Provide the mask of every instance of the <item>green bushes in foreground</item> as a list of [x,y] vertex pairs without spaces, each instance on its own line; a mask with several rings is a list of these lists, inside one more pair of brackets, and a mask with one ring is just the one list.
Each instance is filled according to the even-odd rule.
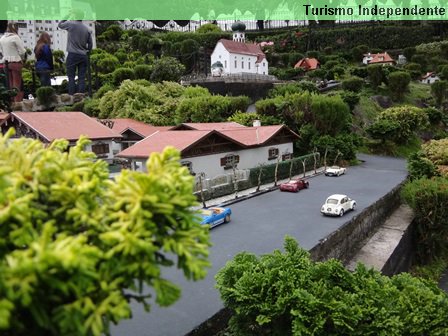
[[359,265],[353,273],[345,269],[339,261],[333,259],[325,262],[313,262],[308,252],[298,246],[292,237],[286,237],[284,247],[285,253],[278,250],[260,257],[248,252],[238,253],[216,276],[218,289],[225,306],[233,310],[234,314],[230,320],[228,335],[246,336],[251,335],[312,335],[316,336],[343,335],[385,335],[389,336],[416,335],[445,335],[448,328],[448,296],[433,283],[413,277],[405,273],[389,278],[372,269]]

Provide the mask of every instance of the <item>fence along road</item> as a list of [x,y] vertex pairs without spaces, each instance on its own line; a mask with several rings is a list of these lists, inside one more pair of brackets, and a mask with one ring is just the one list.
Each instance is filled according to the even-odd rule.
[[[204,281],[190,282],[184,279],[181,273],[174,269],[167,269],[165,273],[166,278],[173,281],[182,288],[182,298],[171,307],[163,308],[153,305],[150,312],[146,313],[141,305],[133,303],[133,319],[123,321],[117,326],[112,327],[112,335],[117,336],[127,335],[140,336],[181,336],[189,332],[223,308],[218,292],[214,287],[215,283],[214,276],[223,266],[239,252],[244,250],[258,254],[270,253],[275,249],[281,249],[285,234],[295,237],[303,248],[310,249],[326,236],[341,226],[355,215],[379,199],[404,180],[407,176],[406,162],[401,159],[364,155],[359,155],[359,159],[364,160],[359,166],[349,167],[346,174],[339,177],[328,177],[321,175],[310,179],[310,189],[301,191],[297,194],[274,191],[231,205],[233,215],[230,224],[221,225],[211,231],[211,240],[213,245],[210,251],[210,260],[213,265]],[[326,197],[335,193],[346,194],[357,201],[357,211],[348,213],[343,217],[323,217],[320,213],[320,208]]]

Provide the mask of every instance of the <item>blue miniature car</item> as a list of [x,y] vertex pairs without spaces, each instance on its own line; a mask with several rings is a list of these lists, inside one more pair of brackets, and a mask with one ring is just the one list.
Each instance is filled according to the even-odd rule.
[[201,209],[199,214],[203,217],[202,218],[201,224],[209,224],[211,229],[212,228],[222,223],[226,223],[230,222],[231,218],[231,209],[229,208],[216,207],[212,207],[207,209]]

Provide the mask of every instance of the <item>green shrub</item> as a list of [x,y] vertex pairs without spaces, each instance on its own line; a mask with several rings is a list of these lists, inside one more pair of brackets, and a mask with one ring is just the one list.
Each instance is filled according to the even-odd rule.
[[339,93],[343,101],[349,106],[351,112],[352,111],[353,111],[356,105],[359,103],[360,99],[360,95],[355,92],[349,91],[343,91]]
[[134,79],[134,72],[132,69],[126,68],[118,68],[114,70],[112,74],[112,78],[114,85],[118,86],[125,80],[130,79]]
[[411,206],[414,211],[415,217],[415,228],[417,237],[416,241],[417,255],[421,262],[428,262],[441,255],[446,255],[448,248],[447,242],[448,238],[448,179],[441,177],[435,177],[431,179],[422,178],[408,183],[403,189],[402,194],[407,203]]
[[345,91],[346,90],[354,92],[358,92],[362,89],[364,84],[364,80],[362,78],[356,77],[351,77],[342,81],[342,87]]
[[358,67],[350,69],[350,73],[353,77],[354,76],[362,78],[367,78],[368,76],[368,72],[366,67]]
[[348,271],[339,260],[332,259],[322,262],[315,262],[311,260],[309,252],[299,247],[294,239],[286,236],[283,251],[276,250],[271,253],[260,256],[247,252],[239,253],[220,270],[215,277],[224,306],[232,310],[233,314],[229,322],[230,335],[313,335],[318,336],[343,335],[443,335],[447,329],[448,300],[446,294],[433,283],[403,273],[390,278],[360,264],[353,272]]
[[99,117],[100,115],[100,107],[99,109],[100,100],[98,99],[86,99],[84,102],[83,112],[88,115],[92,117]]
[[111,85],[113,84],[108,83],[102,86],[95,92],[94,97],[95,99],[99,99],[102,98],[103,95],[109,91],[113,90],[114,88],[115,87]]
[[255,113],[250,113],[238,111],[228,118],[228,121],[231,121],[236,122],[242,125],[249,126],[253,126],[253,121],[256,120],[260,120],[261,124],[265,126],[268,125],[277,125],[281,123],[281,121],[277,118],[270,116],[262,115]]
[[[310,154],[299,157],[291,159],[293,160],[281,161],[278,163],[277,172],[277,180],[289,178],[291,172],[292,176],[303,174],[303,162],[305,162],[305,171],[313,170],[314,164],[314,156]],[[265,184],[270,183],[275,181],[276,160],[273,160],[273,163],[253,168],[250,169],[250,177],[251,185],[255,186],[258,185],[258,181],[260,170],[262,170],[261,179],[261,184]],[[317,160],[317,167],[321,163]],[[290,168],[292,163],[292,169]]]
[[144,64],[139,64],[141,65],[136,65],[134,68],[134,73],[135,79],[143,79],[150,80],[152,72],[152,66]]
[[55,103],[55,101],[56,95],[55,97],[56,92],[54,88],[49,86],[45,86],[47,87],[41,87],[36,90],[36,95],[39,102],[43,107],[48,108],[53,104]]
[[157,60],[156,60],[154,64],[153,69],[151,76],[151,81],[159,82],[166,81],[172,81],[176,82],[180,81],[181,76],[185,70],[185,66],[180,63],[177,59],[170,57],[163,57]]
[[411,80],[411,77],[409,73],[401,71],[395,71],[397,72],[390,73],[388,77],[388,86],[391,92],[392,96],[398,100],[402,99],[404,95],[408,88],[409,84]]
[[422,178],[431,178],[438,175],[436,167],[432,161],[427,158],[421,153],[414,153],[409,156],[407,166],[410,178],[414,180]]
[[394,127],[385,126],[385,132],[392,137],[393,141],[398,144],[405,144],[412,139],[416,132],[427,127],[429,123],[428,121],[428,117],[424,110],[411,106],[405,106],[392,107],[381,112],[378,116],[372,127],[376,127],[374,124],[388,122]]
[[[107,163],[96,159],[95,154],[82,150],[91,142],[83,137],[72,147],[67,140],[55,140],[50,145],[28,138],[11,141],[12,129],[4,136],[0,136],[0,148],[2,167],[0,174],[0,235],[1,239],[0,250],[0,326],[2,335],[85,335],[98,336],[109,333],[111,324],[132,316],[131,305],[137,304],[146,309],[154,305],[169,306],[179,299],[181,290],[177,285],[164,277],[162,272],[175,265],[187,279],[196,280],[204,278],[209,264],[207,260],[209,241],[208,229],[200,225],[191,209],[197,203],[193,193],[193,178],[186,168],[181,168],[179,152],[171,147],[160,153],[153,154],[146,164],[148,173],[125,170],[111,181]],[[151,299],[145,294],[152,287]]]

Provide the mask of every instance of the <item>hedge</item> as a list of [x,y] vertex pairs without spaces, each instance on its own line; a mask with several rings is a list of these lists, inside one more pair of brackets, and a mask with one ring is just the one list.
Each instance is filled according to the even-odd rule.
[[[278,164],[277,180],[289,178],[291,161],[293,162],[292,176],[303,174],[303,165],[301,160],[306,160],[305,170],[308,171],[314,169],[314,161],[313,154],[309,154],[294,158],[292,160],[282,161]],[[250,169],[250,181],[252,186],[257,186],[260,169],[262,169],[261,184],[265,184],[269,183],[274,182],[275,178],[275,173],[276,161],[272,164],[263,166]],[[319,159],[315,167],[319,167]]]

